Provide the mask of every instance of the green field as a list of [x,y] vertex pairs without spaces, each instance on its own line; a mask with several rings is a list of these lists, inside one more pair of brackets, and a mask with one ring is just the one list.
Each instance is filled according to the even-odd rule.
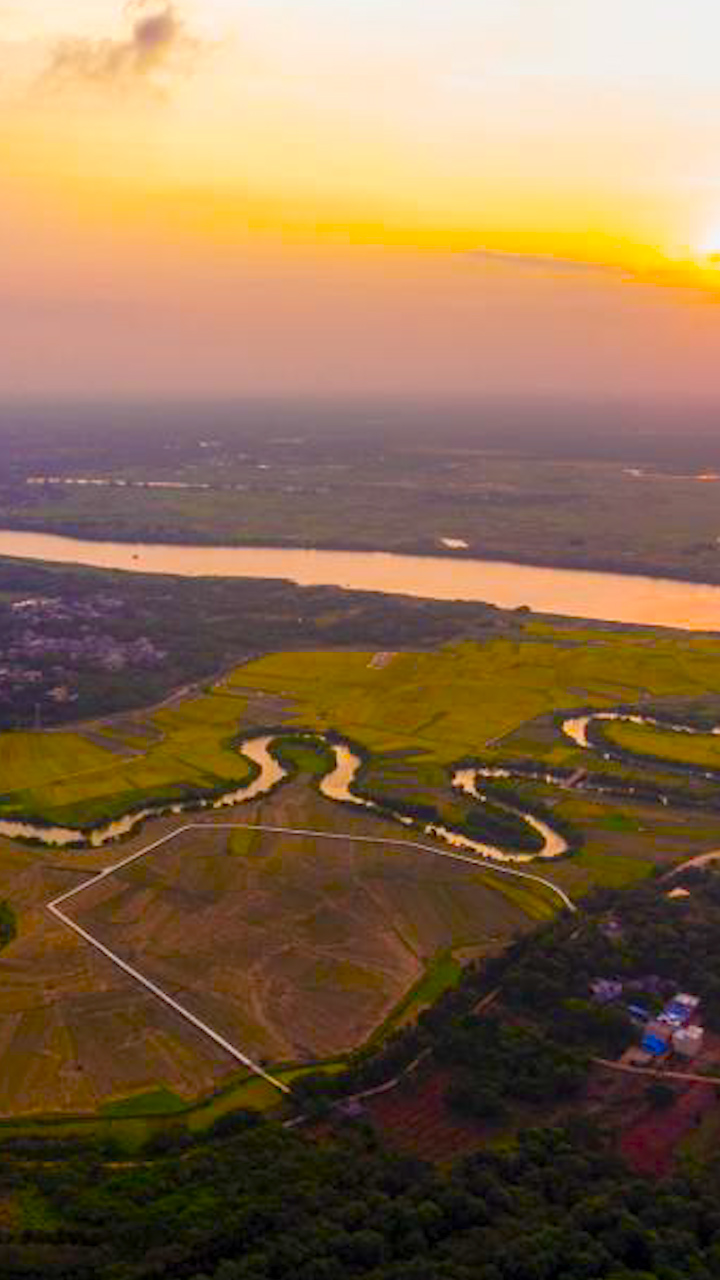
[[640,725],[624,722],[603,722],[602,735],[611,743],[635,755],[656,757],[660,759],[712,769],[720,769],[720,737],[709,733],[692,735],[647,725]]
[[288,736],[276,738],[273,748],[273,753],[287,771],[293,774],[304,774],[310,777],[321,778],[333,767],[334,759],[331,751],[319,742],[308,742]]
[[[208,1098],[192,1105],[178,1104],[171,1092],[163,1089],[152,1090],[145,1094],[121,1099],[102,1108],[98,1115],[72,1116],[61,1118],[49,1115],[19,1122],[0,1121],[0,1152],[4,1140],[31,1135],[36,1137],[78,1139],[96,1138],[116,1142],[128,1155],[136,1152],[152,1137],[165,1131],[169,1122],[199,1135],[205,1132],[222,1116],[244,1108],[263,1111],[278,1107],[280,1092],[259,1077],[242,1074],[237,1081]],[[289,1070],[277,1074],[288,1084],[303,1071]]]
[[158,732],[139,756],[136,745],[124,757],[116,748],[105,750],[79,733],[11,733],[0,736],[0,760],[4,765],[0,796],[0,816],[17,815],[70,826],[87,827],[106,822],[148,802],[169,803],[195,793],[211,794],[236,783],[241,785],[252,777],[252,770],[233,745],[243,704],[235,697],[213,692],[152,714],[148,724]]
[[[113,723],[104,722],[103,734],[10,733],[0,737],[3,789],[0,795],[0,815],[22,816],[73,826],[99,824],[151,801],[170,802],[198,794],[211,794],[249,779],[251,770],[236,748],[241,717],[250,726],[254,699],[281,707],[288,727],[337,731],[362,745],[370,754],[363,782],[370,793],[421,804],[447,786],[447,769],[467,754],[494,762],[528,756],[555,766],[588,766],[588,754],[564,737],[553,719],[561,709],[656,703],[665,699],[706,699],[720,690],[720,643],[708,636],[586,627],[567,629],[534,622],[515,638],[501,636],[481,642],[468,641],[426,652],[397,654],[387,666],[373,666],[371,652],[321,651],[271,655],[236,669],[222,687],[149,714],[122,718],[113,737]],[[704,763],[720,750],[718,740],[708,735],[697,738],[615,723],[606,730],[639,752]],[[327,769],[330,755],[318,745],[285,738],[279,750],[291,771],[316,777]],[[593,764],[616,777],[627,773],[626,766],[596,758]],[[667,783],[655,765],[653,776],[661,786]]]
[[139,1117],[145,1115],[167,1115],[186,1111],[186,1106],[181,1098],[170,1090],[162,1088],[150,1091],[139,1095],[108,1103],[99,1109],[102,1115],[119,1117],[128,1116]]
[[459,983],[462,973],[462,965],[450,951],[443,950],[430,960],[422,977],[414,984],[370,1040],[371,1044],[382,1040],[388,1033],[405,1024],[414,1020],[422,1009],[429,1007],[446,991],[454,987]]

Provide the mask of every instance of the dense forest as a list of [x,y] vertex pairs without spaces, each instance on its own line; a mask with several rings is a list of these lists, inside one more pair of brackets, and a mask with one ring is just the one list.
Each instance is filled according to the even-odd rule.
[[29,1168],[26,1158],[3,1162],[0,1187],[6,1208],[13,1206],[18,1226],[0,1228],[0,1270],[5,1280],[279,1280],[533,1280],[715,1280],[720,1270],[720,1166],[654,1185],[631,1176],[592,1132],[531,1129],[522,1133],[511,1150],[482,1152],[463,1159],[446,1171],[382,1150],[369,1132],[357,1127],[336,1139],[312,1143],[253,1116],[235,1117],[233,1134],[221,1125],[212,1140],[178,1158],[175,1153],[116,1168],[103,1162],[100,1152],[78,1149],[72,1159]]

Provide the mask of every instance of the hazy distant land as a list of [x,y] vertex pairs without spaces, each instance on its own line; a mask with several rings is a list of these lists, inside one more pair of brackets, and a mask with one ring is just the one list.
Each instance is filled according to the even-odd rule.
[[4,526],[121,541],[362,549],[481,558],[672,577],[691,581],[720,582],[720,527],[717,510],[720,458],[712,412],[697,418],[634,414],[609,406],[503,410],[490,407],[244,404],[235,406],[162,406],[6,409],[0,413],[0,498]]

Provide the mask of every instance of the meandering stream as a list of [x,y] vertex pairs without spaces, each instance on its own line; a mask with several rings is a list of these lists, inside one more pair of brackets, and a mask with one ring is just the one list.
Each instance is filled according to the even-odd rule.
[[688,725],[659,720],[653,717],[631,712],[617,711],[599,711],[565,719],[562,723],[562,730],[576,745],[585,749],[596,750],[595,746],[588,738],[588,730],[593,722],[615,721],[656,728],[669,732],[688,735],[707,735],[720,736],[720,726],[701,729]]
[[[17,820],[0,820],[0,835],[13,839],[38,842],[49,847],[82,847],[97,848],[129,834],[150,817],[181,813],[195,809],[218,809],[245,803],[268,794],[289,775],[273,752],[274,736],[266,735],[246,739],[239,745],[239,753],[257,765],[258,772],[251,782],[212,799],[197,799],[171,804],[148,805],[121,818],[89,830]],[[502,806],[521,817],[543,836],[544,846],[536,855],[507,851],[479,841],[440,825],[415,823],[409,815],[386,809],[371,799],[356,793],[354,786],[363,762],[347,743],[327,740],[321,735],[312,735],[312,739],[324,745],[334,756],[334,765],[320,780],[319,789],[326,798],[336,802],[356,805],[378,812],[407,826],[417,826],[419,830],[454,847],[466,850],[486,859],[501,862],[528,862],[537,857],[556,857],[568,849],[560,836],[532,815],[508,805]],[[471,770],[455,774],[452,784],[481,800],[469,781]]]
[[39,824],[18,820],[0,820],[0,835],[12,839],[29,840],[53,847],[83,846],[97,848],[129,834],[149,818],[201,809],[218,809],[250,801],[270,792],[287,776],[287,772],[271,752],[272,735],[245,739],[239,746],[240,754],[253,762],[259,771],[252,781],[215,798],[196,798],[183,802],[149,805],[129,813],[118,819],[91,829],[73,828],[50,824]]
[[[569,844],[563,835],[538,816],[481,791],[481,780],[543,781],[556,786],[560,777],[539,767],[532,775],[505,766],[465,766],[452,772],[451,786],[480,803],[488,802],[520,818],[537,833],[543,843],[538,851],[529,854],[497,847],[436,823],[422,823],[399,811],[388,809],[354,789],[363,761],[345,741],[327,739],[321,734],[299,735],[324,746],[333,755],[333,764],[320,779],[319,790],[330,801],[364,807],[457,848],[471,852],[488,861],[516,863],[559,858],[568,852]],[[0,836],[54,847],[97,848],[128,835],[149,818],[201,809],[215,810],[246,803],[268,794],[289,776],[272,748],[280,736],[266,735],[243,739],[238,752],[257,767],[254,779],[219,796],[145,806],[91,830],[31,822],[21,819],[0,819]],[[618,721],[651,726],[678,733],[720,735],[720,726],[704,729],[662,721],[630,711],[599,711],[565,718],[561,731],[577,746],[592,752],[602,751],[587,736],[593,722]],[[696,772],[708,778],[714,775],[696,766]]]

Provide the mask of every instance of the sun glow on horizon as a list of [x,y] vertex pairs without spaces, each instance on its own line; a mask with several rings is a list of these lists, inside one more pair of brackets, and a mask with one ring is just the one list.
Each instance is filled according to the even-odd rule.
[[[74,318],[62,331],[92,373],[95,330],[105,327],[107,358],[120,371],[130,332],[119,320],[132,296],[135,317],[161,311],[169,297],[184,360],[212,370],[231,315],[252,348],[258,296],[264,289],[277,311],[308,332],[307,378],[335,379],[325,355],[342,332],[347,339],[336,365],[354,380],[395,379],[394,355],[408,382],[431,375],[436,350],[438,384],[493,379],[497,368],[512,386],[519,366],[526,381],[637,380],[631,347],[675,325],[687,346],[687,385],[713,381],[697,326],[715,324],[710,306],[720,292],[716,167],[720,128],[708,105],[718,77],[707,28],[720,30],[720,11],[707,0],[688,0],[704,14],[705,28],[650,0],[607,0],[601,17],[593,0],[500,7],[488,0],[450,0],[441,8],[407,0],[180,0],[68,0],[10,0],[3,8],[0,55],[11,75],[0,80],[0,153],[4,180],[0,230],[9,252],[0,279],[6,326],[0,321],[0,387],[24,363],[32,376],[31,311],[49,334],[64,305]],[[194,341],[193,289],[217,318],[216,342]],[[494,324],[504,335],[502,357],[485,366],[471,343],[474,327],[487,338]],[[421,323],[426,325],[425,369],[414,368],[411,357]],[[540,360],[531,333],[540,324],[556,345]],[[565,353],[575,326],[587,339],[573,365]],[[155,377],[150,350],[133,356],[141,377]],[[388,338],[362,366],[373,343],[368,324]],[[165,15],[147,30],[137,15]],[[658,375],[647,362],[641,378],[652,385]]]
[[698,246],[696,252],[696,259],[699,265],[706,271],[718,271],[720,267],[720,230],[716,222],[714,226],[703,239]]

